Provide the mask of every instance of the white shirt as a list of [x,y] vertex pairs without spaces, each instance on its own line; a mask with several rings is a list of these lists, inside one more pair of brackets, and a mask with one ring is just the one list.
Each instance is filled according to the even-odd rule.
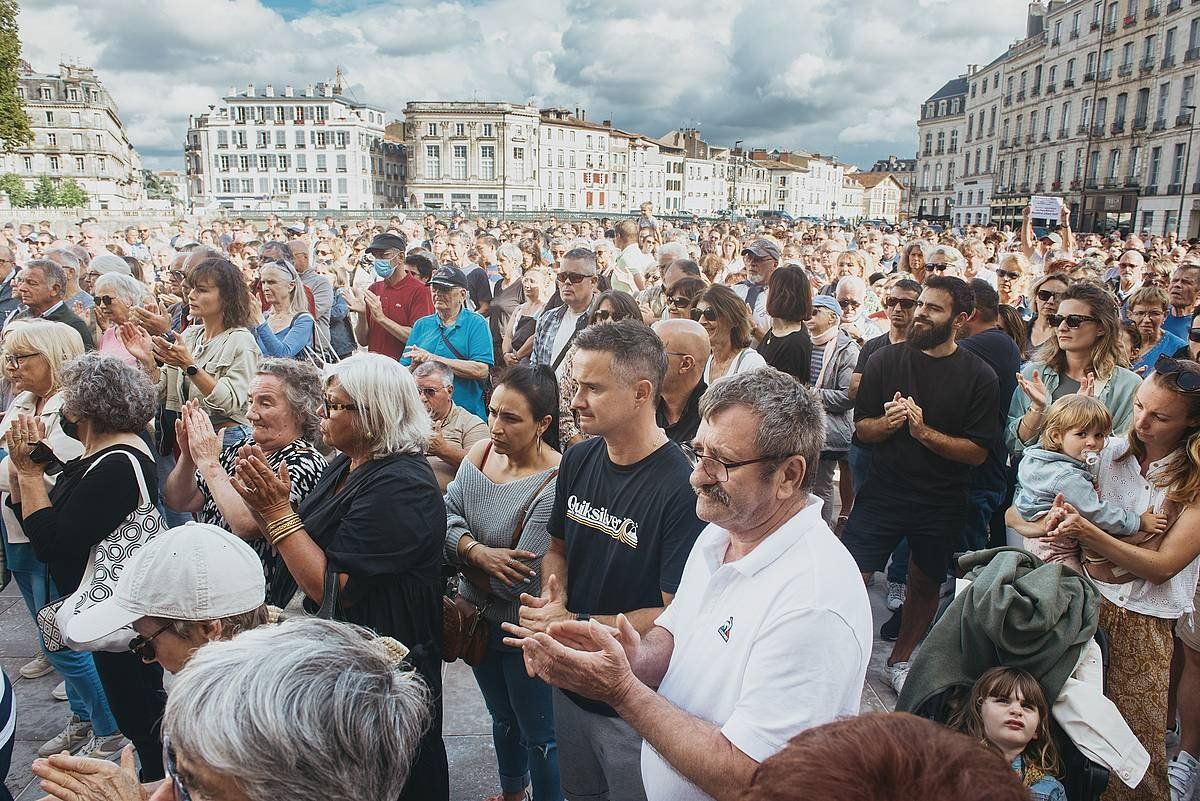
[[566,358],[559,360],[559,354],[568,346],[576,330],[576,325],[580,316],[587,313],[586,309],[581,313],[577,313],[566,307],[564,315],[552,344],[551,353],[552,357],[551,364],[558,360],[557,375],[560,379],[564,376]]
[[654,258],[642,252],[636,242],[629,245],[619,253],[614,263],[614,268],[610,277],[610,285],[612,289],[624,291],[632,295],[636,296],[639,291],[634,280],[635,275],[644,277],[646,273],[655,263]]
[[[752,348],[745,348],[735,358],[722,378],[762,367],[767,366],[764,357]],[[703,373],[703,379],[706,384],[710,384],[710,374],[713,358],[711,354],[706,362]]]
[[[766,309],[768,293],[768,287],[762,287],[757,296],[751,314],[752,321],[758,328],[767,329],[771,328],[771,318]],[[735,294],[744,301],[747,299],[750,287],[742,282],[731,287]]]
[[[851,556],[821,518],[821,501],[810,494],[807,506],[737,562],[723,563],[730,539],[728,531],[711,524],[700,534],[685,566],[676,596],[656,623],[674,636],[674,649],[658,693],[682,710],[719,726],[723,735],[748,757],[760,762],[782,749],[791,737],[806,729],[858,713],[873,638],[871,609],[861,576]],[[643,782],[649,801],[693,801],[710,798],[676,771],[650,745],[642,743],[641,765]]]

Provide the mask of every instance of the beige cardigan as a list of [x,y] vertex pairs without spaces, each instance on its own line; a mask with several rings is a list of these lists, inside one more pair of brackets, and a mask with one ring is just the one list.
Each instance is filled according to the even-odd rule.
[[167,365],[160,368],[158,385],[159,400],[168,410],[179,411],[186,400],[199,399],[201,407],[209,414],[214,427],[218,429],[232,423],[248,425],[246,415],[249,385],[256,371],[260,352],[253,334],[243,327],[229,329],[203,343],[203,325],[193,325],[186,329],[181,336],[198,367],[216,379],[216,385],[208,396],[200,396],[182,369]]

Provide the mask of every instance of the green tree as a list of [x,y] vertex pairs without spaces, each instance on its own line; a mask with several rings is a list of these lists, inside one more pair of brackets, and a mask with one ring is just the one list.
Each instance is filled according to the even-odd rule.
[[30,119],[24,110],[23,105],[16,92],[21,49],[17,21],[17,0],[0,0],[0,151],[9,152],[33,141]]
[[8,195],[10,202],[13,207],[24,207],[29,205],[29,193],[20,177],[13,173],[7,173],[0,176],[0,191],[4,191]]
[[89,200],[87,193],[73,177],[62,180],[58,188],[56,205],[61,207],[74,208],[79,208],[87,205]]
[[163,179],[152,171],[147,169],[143,169],[142,174],[146,195],[148,199],[157,199],[177,201],[175,185],[170,182]]
[[56,188],[50,178],[46,176],[41,176],[36,180],[30,201],[30,205],[41,208],[55,207],[58,203],[58,193]]

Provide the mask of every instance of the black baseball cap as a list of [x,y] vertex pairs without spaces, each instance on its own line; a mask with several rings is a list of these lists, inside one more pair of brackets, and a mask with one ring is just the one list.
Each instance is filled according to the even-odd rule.
[[381,254],[388,250],[396,249],[402,253],[406,251],[407,241],[403,236],[392,233],[377,234],[366,249],[366,253],[376,253]]
[[435,270],[429,282],[431,286],[446,288],[459,288],[468,289],[468,283],[466,275],[462,270],[455,266],[450,264],[446,264]]

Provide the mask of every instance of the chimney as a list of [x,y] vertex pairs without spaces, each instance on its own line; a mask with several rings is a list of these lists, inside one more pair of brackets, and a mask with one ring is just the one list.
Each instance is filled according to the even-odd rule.
[[246,91],[246,97],[255,97],[255,85],[252,83],[248,83]]
[[586,109],[581,109],[579,113],[579,119],[582,121],[586,121]]
[[275,97],[274,91],[273,84],[269,83],[265,85],[264,92],[264,97]]
[[612,121],[609,119],[607,119],[602,121],[602,126],[611,128],[612,126]]
[[1027,27],[1027,38],[1031,38],[1040,34],[1044,31],[1046,10],[1042,3],[1037,0],[1028,4]]
[[333,97],[333,86],[327,83],[326,84],[322,84],[323,94],[324,97]]
[[289,98],[294,96],[294,91],[292,85],[285,85],[284,90],[284,97],[289,97]]
[[236,86],[230,86],[227,96],[232,97],[236,97],[237,93],[237,89]]

